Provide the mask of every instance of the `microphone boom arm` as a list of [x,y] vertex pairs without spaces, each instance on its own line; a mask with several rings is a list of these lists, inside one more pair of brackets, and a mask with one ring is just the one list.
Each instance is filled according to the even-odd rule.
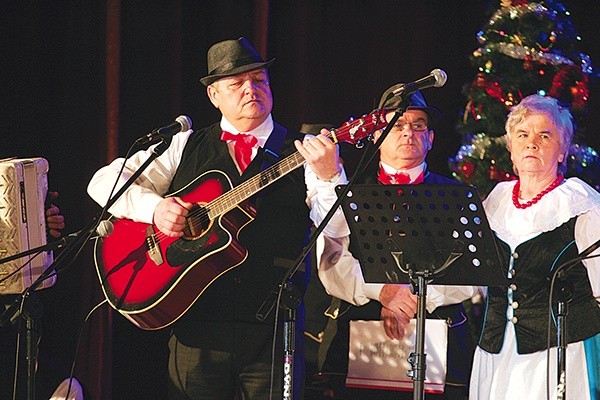
[[393,97],[399,97],[403,98],[417,91],[431,87],[443,87],[447,81],[447,75],[442,69],[433,69],[429,75],[410,83],[400,83],[392,86],[385,91],[380,100],[378,108],[381,109],[387,100]]

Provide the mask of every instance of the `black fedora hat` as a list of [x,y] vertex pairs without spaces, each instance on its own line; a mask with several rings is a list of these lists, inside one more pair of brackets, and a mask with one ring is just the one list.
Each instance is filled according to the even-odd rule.
[[[428,106],[421,92],[417,90],[411,94],[411,99],[410,104],[407,108],[407,110],[420,110],[426,112],[428,119],[428,125],[435,126],[441,119],[441,114],[440,110],[434,107]],[[391,87],[385,91],[381,98],[378,109],[389,110],[395,109],[399,106],[401,101],[403,100],[401,96],[388,97],[392,95],[392,92],[404,84],[400,83]]]
[[265,62],[258,52],[244,36],[236,40],[226,40],[215,44],[208,49],[207,57],[208,75],[200,79],[201,83],[206,86],[221,78],[261,68],[270,66],[275,59]]

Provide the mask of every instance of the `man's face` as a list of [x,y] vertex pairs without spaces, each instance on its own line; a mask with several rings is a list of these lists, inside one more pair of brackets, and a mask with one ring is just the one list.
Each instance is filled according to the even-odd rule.
[[241,132],[247,132],[257,127],[264,122],[271,111],[273,102],[268,75],[266,69],[259,69],[220,79],[207,87],[207,92],[210,99],[214,106],[219,109],[224,116],[229,121]]
[[[398,120],[380,147],[380,160],[397,169],[407,169],[415,167],[422,163],[432,146],[434,136],[434,132],[427,127],[428,122],[426,112],[419,110],[407,110]],[[387,122],[392,119],[394,113],[391,112],[386,115]],[[375,134],[376,139],[380,138],[381,130]]]

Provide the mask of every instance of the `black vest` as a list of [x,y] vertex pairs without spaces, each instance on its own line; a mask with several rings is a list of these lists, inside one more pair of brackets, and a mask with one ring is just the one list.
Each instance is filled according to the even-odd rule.
[[[513,280],[509,283],[513,289],[513,306],[515,322],[509,322],[514,325],[518,354],[527,354],[547,349],[548,307],[551,268],[556,267],[564,262],[575,258],[578,253],[574,240],[575,217],[550,232],[546,232],[518,246],[512,255],[508,245],[499,240],[501,266],[508,266],[511,258],[513,259]],[[574,299],[568,303],[567,328],[567,341],[571,343],[583,340],[600,332],[600,309],[593,296],[586,268],[579,262],[566,273],[566,278],[574,287]],[[508,299],[507,294],[508,287],[489,287],[485,320],[479,346],[490,353],[499,353],[503,345],[507,316]],[[551,326],[551,345],[556,347],[557,335],[555,321]],[[556,315],[556,302],[554,302],[554,315]],[[556,287],[554,293],[556,297]]]
[[[248,258],[241,264],[216,279],[177,323],[174,328],[176,335],[193,337],[196,330],[202,330],[203,321],[224,322],[246,321],[256,323],[256,312],[285,273],[291,261],[295,260],[304,245],[310,223],[303,169],[301,166],[251,197],[250,201],[256,210],[256,215],[253,221],[240,230],[239,243],[248,250]],[[218,123],[191,135],[184,150],[181,161],[170,188],[171,193],[183,188],[200,175],[210,170],[220,170],[230,178],[233,188],[260,172],[266,153],[262,148],[241,177],[238,172],[226,144],[220,140],[221,130]],[[276,123],[273,134],[286,134],[280,153],[280,160],[296,151],[292,141],[302,137],[288,131]],[[271,323],[274,312],[271,317],[266,323]]]

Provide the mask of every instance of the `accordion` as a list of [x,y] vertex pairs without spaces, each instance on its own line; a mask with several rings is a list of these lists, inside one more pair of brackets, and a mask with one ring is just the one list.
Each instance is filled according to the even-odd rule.
[[[18,158],[0,159],[0,259],[15,255],[28,250],[43,246],[47,243],[45,215],[45,201],[48,188],[47,178],[48,168],[48,160],[39,158]],[[45,251],[0,264],[0,294],[19,294],[32,284],[53,261],[52,251]],[[45,288],[53,285],[56,280],[55,276],[44,281],[38,288]]]

